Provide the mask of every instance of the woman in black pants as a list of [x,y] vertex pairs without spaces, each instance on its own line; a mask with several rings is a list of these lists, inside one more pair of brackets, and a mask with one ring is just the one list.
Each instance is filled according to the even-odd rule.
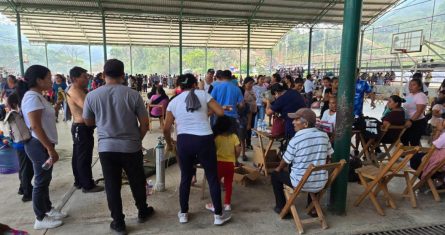
[[180,194],[179,192],[181,210],[178,212],[179,223],[188,223],[188,214],[189,208],[188,204],[190,191],[191,182],[194,172],[194,165],[197,159],[204,169],[209,184],[209,188],[214,208],[214,225],[221,225],[230,220],[231,214],[222,211],[221,194],[221,190],[217,175],[217,164],[215,143],[212,130],[209,121],[209,114],[214,113],[218,116],[224,116],[224,110],[208,93],[203,90],[195,90],[197,87],[197,79],[191,74],[180,75],[178,80],[182,93],[175,97],[168,105],[164,127],[164,134],[167,144],[167,150],[171,150],[173,143],[170,130],[174,122],[176,123],[177,137],[177,154],[181,171]]
[[403,106],[408,114],[411,125],[405,132],[401,138],[401,142],[406,146],[420,146],[420,140],[422,135],[427,127],[427,121],[424,114],[428,100],[427,96],[423,93],[423,84],[420,78],[415,78],[410,81],[409,86],[409,93],[406,97],[406,102]]

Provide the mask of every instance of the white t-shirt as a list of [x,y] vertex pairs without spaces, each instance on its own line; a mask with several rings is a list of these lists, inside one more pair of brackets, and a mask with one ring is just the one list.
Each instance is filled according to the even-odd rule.
[[[56,144],[58,143],[58,136],[56,126],[56,122],[55,111],[52,105],[44,98],[42,94],[34,91],[27,91],[24,96],[22,102],[21,107],[24,118],[26,124],[30,129],[30,120],[27,114],[37,110],[43,110],[41,119],[42,125],[44,131],[51,143]],[[32,130],[31,131],[34,138],[39,139]]]
[[327,123],[333,124],[333,127],[335,127],[336,119],[336,113],[335,113],[332,115],[330,115],[330,111],[329,109],[327,110],[323,113],[323,115],[321,119],[322,122],[326,122]]
[[[419,92],[415,94],[409,93],[406,97],[406,102],[403,106],[407,112],[410,118],[412,118],[414,114],[415,114],[417,110],[417,106],[415,105],[427,105],[428,101],[428,99],[426,95],[422,92]],[[423,113],[422,113],[417,120],[423,119],[425,117]]]
[[304,88],[306,93],[313,92],[314,88],[314,84],[313,81],[312,81],[308,79],[307,79],[304,84]]
[[167,110],[171,112],[175,118],[177,129],[177,134],[187,134],[200,136],[204,136],[213,134],[209,121],[208,114],[208,108],[207,104],[213,99],[212,96],[203,90],[195,90],[195,94],[196,94],[201,104],[201,108],[193,112],[187,112],[185,100],[190,91],[185,91],[180,94],[173,99],[168,105]]

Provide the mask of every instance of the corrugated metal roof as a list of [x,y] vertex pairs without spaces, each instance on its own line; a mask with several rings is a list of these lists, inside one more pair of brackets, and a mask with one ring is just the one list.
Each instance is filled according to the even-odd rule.
[[[15,23],[16,17],[15,8],[21,13],[21,21],[22,31],[31,42],[90,44],[102,44],[102,26],[101,15],[103,9],[106,19],[106,28],[107,44],[126,45],[163,46],[179,46],[179,20],[183,21],[183,47],[204,47],[243,48],[247,47],[247,23],[251,22],[251,49],[271,48],[293,27],[313,26],[320,23],[341,24],[343,19],[343,0],[183,0],[98,0],[94,1],[84,0],[0,0],[0,11]],[[364,0],[362,24],[369,24],[400,0]]]

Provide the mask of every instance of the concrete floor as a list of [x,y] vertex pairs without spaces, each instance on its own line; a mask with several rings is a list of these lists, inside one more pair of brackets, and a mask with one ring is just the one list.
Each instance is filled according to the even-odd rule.
[[[219,227],[213,225],[213,216],[203,206],[210,199],[200,200],[200,188],[192,188],[190,199],[190,219],[188,224],[182,225],[178,223],[177,214],[179,209],[178,188],[180,177],[180,173],[176,164],[166,170],[166,184],[167,190],[163,192],[156,192],[148,198],[148,203],[155,208],[156,213],[150,220],[143,224],[136,224],[137,212],[128,185],[123,185],[122,194],[128,231],[132,234],[265,234],[295,234],[295,227],[292,220],[281,220],[273,211],[274,199],[269,179],[263,176],[256,182],[245,187],[235,184],[232,199],[233,220],[225,226]],[[33,231],[34,216],[31,202],[22,203],[17,192],[19,183],[17,174],[7,175],[0,175],[0,216],[0,223],[7,224],[14,228],[25,230],[33,234],[110,234],[109,225],[111,221],[104,192],[93,194],[84,194],[79,190],[72,189],[73,179],[70,162],[72,149],[71,145],[70,124],[61,122],[58,126],[60,144],[56,147],[62,159],[54,167],[53,178],[50,188],[50,196],[55,206],[61,207],[70,216],[64,220],[64,226],[46,231]],[[354,234],[445,223],[443,216],[444,202],[434,202],[431,194],[418,194],[418,201],[419,206],[415,209],[411,208],[409,201],[395,194],[403,191],[404,183],[400,180],[395,180],[390,185],[390,190],[395,196],[398,209],[385,208],[386,216],[381,216],[377,214],[368,198],[360,206],[355,207],[351,204],[363,190],[362,186],[356,183],[350,183],[348,189],[348,207],[346,216],[337,216],[327,212],[327,220],[330,227],[326,230],[322,230],[318,224],[308,225],[304,227],[307,234]],[[143,143],[145,148],[151,148],[155,146],[157,137],[161,135],[160,130],[156,128],[153,132],[148,134]],[[375,110],[368,109],[369,104],[365,104],[365,113],[378,117],[384,109],[381,105]],[[99,161],[93,167],[93,173],[95,178],[103,177]],[[302,209],[306,201],[306,196],[297,199],[297,208]],[[247,156],[251,159],[253,151],[248,151]],[[198,171],[198,178],[202,179],[202,172]]]

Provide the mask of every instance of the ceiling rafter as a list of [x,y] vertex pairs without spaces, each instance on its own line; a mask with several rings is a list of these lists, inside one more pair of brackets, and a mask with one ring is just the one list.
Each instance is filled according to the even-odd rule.
[[87,34],[76,18],[72,16],[69,17],[74,21],[74,22],[77,26],[84,36],[86,41],[89,43],[90,43],[90,40]]
[[124,24],[128,39],[130,43],[131,46],[132,44],[132,40],[130,36],[127,24],[127,23],[122,17],[122,20]]
[[322,19],[329,11],[331,9],[336,5],[339,0],[329,0],[329,1],[327,5],[322,11],[314,20],[311,27],[312,28],[322,20]]
[[[100,32],[103,24],[102,19],[106,17],[107,35],[111,44],[155,45],[162,42],[166,45],[178,45],[179,21],[182,21],[184,46],[194,46],[198,45],[210,47],[214,46],[236,48],[245,47],[247,34],[246,23],[251,23],[251,48],[265,47],[272,48],[291,29],[295,27],[322,27],[319,23],[341,25],[343,21],[344,0],[235,0],[196,0],[192,1],[176,0],[163,1],[107,0],[49,0],[45,1],[27,0],[0,0],[0,11],[13,22],[18,12],[25,20],[22,26],[24,34],[33,41],[42,41],[43,38],[52,42],[58,41],[90,43],[101,42]],[[363,25],[376,20],[398,2],[407,0],[365,0],[363,8]],[[60,19],[53,19],[54,14],[61,15]],[[231,38],[233,43],[228,42],[227,38]]]
[[218,21],[216,24],[215,22],[215,24],[212,28],[210,34],[209,32],[207,39],[206,46],[207,48],[207,44],[208,45],[210,40],[213,35],[213,33],[215,29],[219,23]]
[[23,21],[31,27],[37,34],[41,39],[44,42],[46,42],[46,39],[45,38],[40,31],[40,29],[33,25],[26,17],[22,17],[22,21]]

